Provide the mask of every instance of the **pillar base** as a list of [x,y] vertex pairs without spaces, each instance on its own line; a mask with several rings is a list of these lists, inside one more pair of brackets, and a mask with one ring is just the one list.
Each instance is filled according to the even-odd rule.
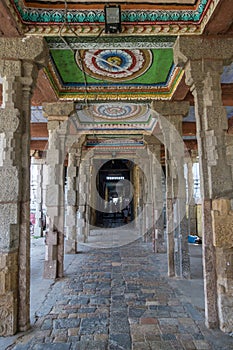
[[48,279],[53,279],[57,278],[57,260],[46,260],[48,261],[44,261],[44,271],[43,278]]
[[77,241],[71,239],[67,239],[65,242],[65,254],[76,254],[77,252]]
[[18,285],[17,280],[18,282],[17,274],[18,276],[18,255],[17,251],[12,253],[1,253],[0,256],[0,336],[11,336],[15,334],[17,330],[18,318],[18,295],[17,291]]
[[21,332],[25,332],[29,330],[31,327],[30,323],[25,324],[27,325],[21,326],[19,328],[20,333]]

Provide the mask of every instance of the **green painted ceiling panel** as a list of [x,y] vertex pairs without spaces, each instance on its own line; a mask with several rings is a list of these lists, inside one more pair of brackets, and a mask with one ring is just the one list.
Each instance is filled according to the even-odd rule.
[[[152,63],[149,69],[143,74],[137,78],[125,81],[115,81],[118,85],[132,84],[136,84],[138,85],[143,84],[154,85],[166,82],[167,79],[172,66],[173,66],[173,49],[151,49],[152,55]],[[75,58],[75,53],[71,50],[64,50],[51,49],[50,52],[51,56],[57,72],[58,72],[61,79],[62,84],[69,85],[84,84],[84,75],[83,73],[77,64]],[[93,84],[103,83],[103,81],[108,85],[109,84],[114,85],[115,82],[110,82],[103,77],[103,80],[93,78],[90,75],[86,74],[86,79],[88,84],[95,83]]]

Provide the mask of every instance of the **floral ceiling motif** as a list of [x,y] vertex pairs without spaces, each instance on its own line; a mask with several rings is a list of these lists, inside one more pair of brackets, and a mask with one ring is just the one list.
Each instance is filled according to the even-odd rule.
[[74,98],[80,101],[82,100],[111,101],[129,100],[146,101],[159,98],[170,99],[177,85],[180,81],[183,75],[181,68],[175,66],[173,62],[173,50],[169,48],[167,49],[160,49],[146,50],[138,49],[132,50],[126,49],[88,50],[50,49],[51,60],[47,72],[50,81],[60,99],[67,99]]
[[85,65],[85,69],[86,73],[95,78],[100,79],[104,78],[104,80],[115,81],[123,81],[136,78],[146,72],[151,65],[152,61],[152,55],[150,50],[134,50],[122,49],[118,50],[90,50],[78,52],[78,55],[76,55],[76,60],[79,66],[80,66],[79,60],[81,55],[82,64]]
[[139,132],[152,131],[157,122],[156,118],[152,117],[151,110],[149,104],[143,103],[138,104],[132,103],[113,103],[91,103],[87,105],[77,104],[76,108],[76,117],[74,120],[77,129],[92,134],[93,130],[105,132],[121,132],[124,134]]
[[94,103],[88,106],[88,108],[85,106],[78,110],[79,119],[81,123],[116,123],[121,122],[129,123],[133,122],[142,123],[147,123],[150,119],[150,109],[148,104],[144,104],[140,103],[141,104],[129,103],[119,103],[121,102],[116,103],[112,102],[113,103],[102,103],[96,104]]

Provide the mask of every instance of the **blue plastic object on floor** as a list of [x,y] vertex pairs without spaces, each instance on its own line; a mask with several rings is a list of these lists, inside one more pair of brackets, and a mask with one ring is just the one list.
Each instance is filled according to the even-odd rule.
[[197,242],[199,238],[198,236],[194,235],[189,235],[188,238],[188,243],[197,243]]

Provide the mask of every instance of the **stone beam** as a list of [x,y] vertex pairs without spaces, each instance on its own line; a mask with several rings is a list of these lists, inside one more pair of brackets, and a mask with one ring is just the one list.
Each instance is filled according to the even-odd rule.
[[13,59],[31,61],[36,61],[38,65],[44,66],[48,59],[49,54],[46,42],[42,37],[23,37],[17,38],[19,37],[12,38],[0,37],[0,48],[1,46],[0,55],[0,60],[11,60]]
[[74,103],[70,101],[66,101],[68,102],[62,102],[48,103],[44,103],[43,106],[43,115],[49,120],[60,120],[58,121],[66,120],[70,114],[74,111]]
[[185,116],[188,114],[190,105],[189,106],[189,102],[185,101],[182,102],[178,101],[153,101],[151,105],[152,109],[159,113],[163,116],[167,117],[168,116]]
[[[174,45],[174,63],[180,66],[185,66],[188,61],[208,60],[211,62],[214,56],[215,61],[221,61],[225,66],[231,63],[233,55],[232,49],[233,45],[233,38],[231,37],[224,38],[224,40],[221,38],[209,36],[208,37],[200,36],[192,36],[186,37],[182,36],[178,37]],[[186,84],[190,85],[187,81],[187,76],[186,79]]]

